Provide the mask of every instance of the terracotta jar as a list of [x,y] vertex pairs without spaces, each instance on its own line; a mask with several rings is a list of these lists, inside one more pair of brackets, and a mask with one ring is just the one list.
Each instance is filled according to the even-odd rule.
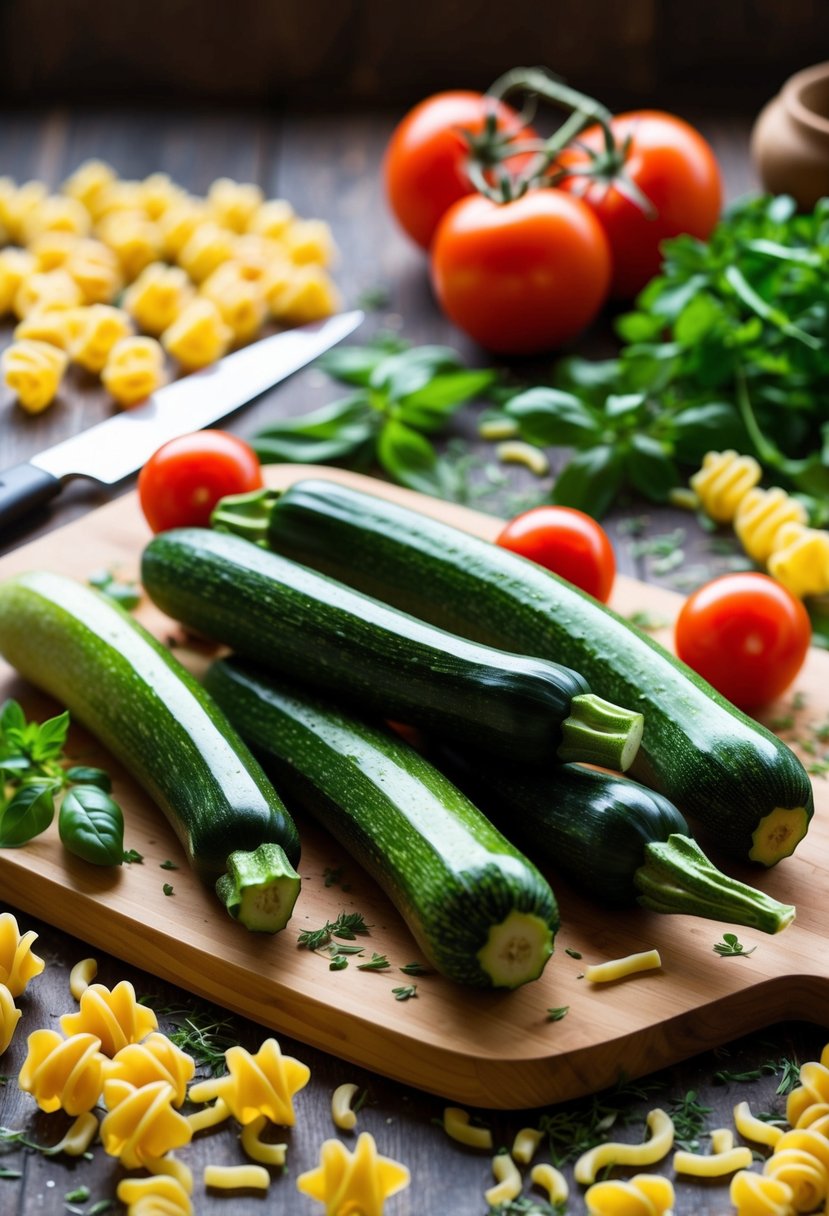
[[796,73],[784,85],[779,94],[764,107],[755,123],[751,140],[752,157],[764,188],[771,193],[784,193],[793,196],[802,210],[811,209],[819,198],[829,195],[829,63],[822,63]]

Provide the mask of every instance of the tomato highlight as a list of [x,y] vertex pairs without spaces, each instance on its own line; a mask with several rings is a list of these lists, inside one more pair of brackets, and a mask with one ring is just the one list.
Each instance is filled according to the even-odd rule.
[[608,535],[597,521],[577,509],[559,506],[541,506],[522,513],[508,523],[496,539],[497,544],[544,567],[603,602],[609,601],[615,578],[616,567],[614,551]]
[[253,449],[241,438],[220,430],[204,430],[176,437],[160,447],[142,467],[138,480],[139,502],[150,528],[156,533],[175,527],[209,525],[211,512],[220,498],[261,488],[263,483],[260,463]]

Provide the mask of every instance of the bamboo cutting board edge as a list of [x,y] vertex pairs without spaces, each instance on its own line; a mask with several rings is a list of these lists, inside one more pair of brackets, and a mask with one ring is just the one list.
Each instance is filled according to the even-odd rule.
[[[395,910],[364,875],[350,895],[323,885],[323,870],[344,860],[336,844],[315,828],[304,828],[303,892],[287,932],[262,942],[233,924],[187,869],[168,874],[155,868],[157,857],[182,857],[171,830],[119,766],[98,749],[128,815],[127,845],[149,853],[144,866],[123,867],[114,880],[64,856],[54,829],[22,850],[0,851],[0,892],[5,901],[125,960],[290,1036],[407,1083],[467,1104],[515,1109],[554,1102],[596,1090],[624,1075],[637,1076],[787,1016],[826,1022],[829,964],[822,934],[825,918],[819,899],[829,886],[829,841],[825,822],[826,782],[815,780],[818,817],[797,855],[768,874],[740,873],[778,897],[801,904],[800,919],[778,939],[741,929],[740,939],[759,948],[747,959],[719,960],[711,949],[724,927],[687,917],[660,917],[639,911],[607,916],[552,880],[563,908],[556,955],[539,981],[509,995],[461,989],[434,975],[420,978],[417,1000],[395,1002],[390,989],[406,977],[328,971],[325,961],[296,948],[294,929],[319,924],[344,908],[363,911],[374,928],[365,946],[400,963],[415,960],[418,952]],[[132,493],[0,559],[0,576],[33,567],[55,568],[82,579],[102,566],[135,575],[142,545],[150,536]],[[490,517],[345,471],[280,465],[266,470],[270,484],[282,487],[301,477],[328,476],[401,501],[492,539],[501,524]],[[654,945],[662,950],[663,971],[592,991],[578,975],[583,964]],[[669,619],[680,597],[621,577],[613,603],[625,612],[644,607]],[[813,653],[801,682],[811,710],[829,717],[829,655]],[[29,712],[49,712],[49,704],[4,667],[0,671],[0,696],[18,695]],[[176,628],[145,602],[138,614],[162,637]],[[75,729],[72,743],[90,763],[96,758],[96,743]],[[547,1022],[546,1009],[568,1003],[571,1013],[558,1023]],[[172,880],[176,894],[168,900],[160,894],[163,879]],[[563,954],[566,945],[583,953],[583,963]]]

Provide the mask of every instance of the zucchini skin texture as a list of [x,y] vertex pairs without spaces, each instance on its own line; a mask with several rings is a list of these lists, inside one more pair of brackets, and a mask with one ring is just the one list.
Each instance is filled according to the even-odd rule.
[[356,704],[362,710],[412,723],[515,759],[537,762],[553,761],[574,696],[590,691],[582,678],[574,672],[537,658],[507,653],[454,636],[351,589],[301,565],[228,534],[197,528],[183,528],[157,534],[144,548],[141,582],[154,602],[169,615],[269,669]]
[[261,767],[218,708],[172,654],[127,613],[94,590],[61,575],[33,571],[0,584],[0,651],[22,676],[54,697],[116,756],[161,808],[183,845],[189,861],[202,880],[212,884],[225,872],[228,855],[267,843],[279,844],[293,866],[299,861],[300,844],[296,826]]
[[[235,658],[214,661],[204,678],[207,689],[284,789],[308,810],[378,882],[398,908],[428,960],[445,975],[459,983],[490,987],[492,982],[476,957],[486,943],[489,929],[515,910],[541,919],[552,937],[560,924],[555,897],[543,876],[436,768],[392,732],[357,720],[339,709],[280,682],[246,662]],[[546,950],[538,974],[550,954]]]
[[[793,852],[815,810],[810,776],[792,751],[771,732],[734,707],[696,674],[620,615],[534,563],[423,514],[333,482],[308,479],[295,484],[277,498],[268,520],[267,541],[271,550],[300,558],[312,567],[442,627],[486,643],[545,657],[581,671],[596,694],[645,715],[644,740],[629,775],[668,796],[726,856],[768,865]],[[788,839],[784,822],[778,852],[767,857],[759,855],[754,836],[779,807],[798,823]]]

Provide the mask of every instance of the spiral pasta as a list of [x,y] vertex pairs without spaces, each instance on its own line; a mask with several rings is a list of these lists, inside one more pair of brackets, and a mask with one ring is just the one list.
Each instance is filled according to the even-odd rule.
[[45,967],[44,960],[34,954],[32,947],[38,936],[35,931],[29,930],[21,934],[16,917],[10,913],[1,913],[0,918],[0,983],[4,984],[14,998],[23,994],[31,980],[41,974]]
[[306,1065],[291,1057],[283,1055],[277,1041],[269,1037],[254,1056],[241,1046],[233,1046],[225,1053],[228,1072],[226,1076],[204,1080],[191,1087],[189,1096],[193,1102],[206,1102],[219,1097],[225,1102],[235,1118],[244,1125],[264,1114],[273,1122],[283,1126],[292,1126],[295,1121],[292,1097],[306,1085],[310,1077],[310,1070]]
[[177,1179],[163,1175],[153,1175],[145,1178],[125,1178],[119,1182],[116,1193],[119,1201],[126,1206],[127,1216],[192,1216],[194,1210],[191,1198],[184,1186]]
[[409,1186],[410,1174],[406,1166],[377,1154],[376,1143],[370,1133],[364,1132],[359,1137],[353,1154],[337,1139],[324,1140],[320,1150],[320,1164],[316,1169],[299,1174],[296,1184],[298,1190],[323,1204],[326,1216],[342,1216],[345,1212],[358,1213],[362,1216],[382,1216],[385,1199]]
[[216,305],[204,296],[191,301],[167,330],[162,334],[161,341],[168,354],[188,369],[196,369],[211,364],[224,354],[232,338],[232,331],[225,323]]
[[591,1185],[585,1194],[585,1200],[588,1216],[670,1216],[675,1200],[674,1187],[670,1180],[660,1175],[638,1174],[627,1180],[616,1179],[600,1181]]
[[135,1168],[189,1143],[192,1137],[192,1130],[186,1118],[174,1108],[175,1093],[172,1085],[160,1080],[138,1087],[125,1080],[115,1078],[104,1080],[103,1093],[108,1112],[101,1123],[100,1134],[105,1151],[112,1156],[118,1157],[125,1168]]
[[21,234],[25,242],[29,244],[39,236],[48,232],[68,233],[74,236],[85,236],[90,232],[91,222],[88,210],[81,202],[69,196],[49,195],[32,208],[22,219]]
[[0,1056],[4,1053],[10,1045],[18,1023],[22,1015],[20,1010],[15,1006],[13,997],[8,987],[0,982]]
[[0,314],[5,315],[12,312],[17,293],[25,279],[37,269],[36,259],[29,251],[14,247],[9,247],[0,251]]
[[70,308],[79,305],[83,302],[82,292],[67,270],[61,267],[54,270],[43,272],[34,272],[23,279],[14,296],[13,309],[17,318],[23,318],[37,308]]
[[748,492],[759,483],[762,473],[760,466],[753,457],[740,455],[731,448],[722,452],[710,451],[704,456],[701,469],[691,477],[690,484],[696,495],[701,508],[710,518],[719,523],[732,523],[740,503]]
[[261,327],[267,315],[268,306],[262,289],[257,281],[246,276],[235,260],[231,259],[217,267],[201,285],[201,294],[215,304],[223,321],[232,332],[234,339],[239,342],[249,341]]
[[829,1065],[819,1062],[807,1062],[802,1065],[799,1071],[799,1085],[789,1092],[786,1103],[786,1116],[789,1123],[795,1128],[803,1117],[810,1108],[817,1105],[829,1104]]
[[770,554],[767,564],[768,572],[798,598],[825,594],[829,589],[829,532],[792,522],[784,524],[776,534],[774,551]]
[[766,490],[755,488],[749,491],[739,503],[734,519],[734,529],[746,553],[759,564],[764,564],[776,547],[776,537],[783,524],[792,523],[805,524],[807,518],[804,506],[777,487]]
[[295,217],[294,209],[286,199],[270,199],[263,202],[250,218],[248,228],[249,232],[273,239],[280,239]]
[[110,350],[101,374],[102,381],[110,394],[121,406],[128,408],[145,399],[166,381],[163,350],[155,338],[142,336],[122,337]]
[[152,1032],[139,1043],[130,1043],[119,1050],[108,1064],[106,1070],[106,1079],[118,1079],[126,1081],[138,1088],[162,1080],[173,1088],[173,1105],[181,1106],[187,1094],[187,1086],[195,1073],[195,1062],[190,1056],[179,1048],[165,1035],[159,1032]]
[[340,306],[339,294],[333,282],[322,267],[312,264],[298,267],[280,290],[272,289],[267,297],[272,314],[276,320],[288,325],[299,325],[322,319],[337,311]]
[[776,1145],[772,1154],[764,1164],[763,1171],[765,1175],[786,1183],[792,1189],[792,1205],[796,1212],[812,1212],[826,1200],[829,1180],[829,1139],[810,1129],[796,1128],[785,1132]]
[[81,202],[88,211],[93,215],[95,200],[106,187],[116,180],[116,174],[110,165],[98,159],[90,159],[83,162],[75,170],[63,183],[61,188],[63,193]]
[[225,177],[214,180],[207,193],[207,206],[220,226],[241,233],[246,231],[252,219],[263,203],[265,197],[260,187],[251,183],[239,183]]
[[730,1199],[736,1210],[736,1216],[791,1216],[793,1192],[785,1182],[748,1171],[739,1171],[732,1179],[729,1190]]
[[61,309],[34,309],[15,326],[13,336],[16,341],[32,340],[46,343],[68,351],[75,340],[82,323],[85,310],[81,308]]
[[4,350],[2,356],[2,366],[5,384],[15,392],[19,404],[28,413],[40,413],[51,404],[58,392],[68,361],[66,352],[51,343],[30,339],[15,342]]
[[100,1050],[101,1040],[90,1032],[78,1032],[64,1038],[55,1031],[45,1028],[34,1031],[28,1038],[28,1052],[20,1071],[18,1081],[20,1088],[33,1096],[39,1107],[47,1113],[62,1109],[72,1116],[91,1111],[98,1101],[103,1087],[105,1058]]
[[111,990],[100,984],[92,984],[81,993],[79,1011],[60,1016],[60,1027],[65,1034],[90,1033],[99,1038],[101,1051],[111,1059],[127,1044],[140,1041],[157,1028],[157,1019],[153,1010],[138,1003],[133,986],[129,981],[121,981]]
[[232,257],[234,234],[229,230],[208,219],[196,226],[191,235],[180,251],[178,257],[179,263],[196,283],[200,283],[210,275],[218,266]]
[[116,344],[123,339],[132,335],[132,327],[129,316],[122,310],[106,304],[96,304],[82,310],[74,328],[74,334],[70,337],[69,348],[72,359],[91,372],[97,374],[103,371]]
[[85,304],[111,303],[122,289],[123,277],[118,257],[112,249],[100,240],[88,239],[77,242],[64,263],[64,268],[79,287]]
[[146,266],[124,294],[123,304],[126,311],[134,318],[140,329],[151,335],[159,335],[173,323],[193,296],[193,288],[187,275],[182,269],[159,262],[154,262]]

